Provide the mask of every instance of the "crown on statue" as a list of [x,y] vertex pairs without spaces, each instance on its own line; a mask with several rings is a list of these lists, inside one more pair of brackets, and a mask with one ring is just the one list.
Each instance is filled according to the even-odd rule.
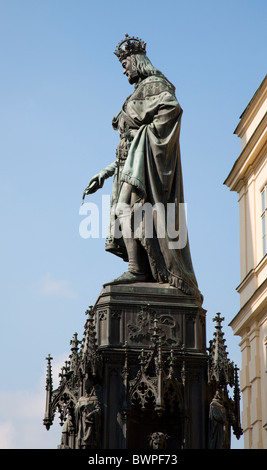
[[114,53],[119,59],[121,61],[127,57],[133,54],[146,54],[146,43],[144,43],[141,39],[133,37],[129,37],[129,35],[125,33],[125,38],[118,44]]

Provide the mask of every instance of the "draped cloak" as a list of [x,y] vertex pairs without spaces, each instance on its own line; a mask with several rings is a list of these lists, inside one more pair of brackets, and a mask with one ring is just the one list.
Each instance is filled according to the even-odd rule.
[[[147,254],[152,275],[156,282],[167,283],[199,299],[201,298],[192,264],[188,239],[186,245],[182,248],[172,248],[170,242],[172,242],[167,225],[167,207],[170,203],[174,209],[173,228],[179,232],[179,204],[184,203],[183,186],[179,139],[180,133],[182,110],[175,96],[175,89],[166,78],[159,76],[151,76],[142,80],[136,87],[134,92],[126,100],[121,110],[114,118],[112,122],[114,129],[119,131],[120,139],[117,149],[115,162],[103,170],[104,177],[114,174],[114,178],[111,202],[110,227],[106,242],[106,249],[127,261],[127,253],[124,245],[123,238],[114,238],[114,228],[116,220],[116,207],[123,181],[129,183],[132,187],[131,209],[133,213],[144,204],[150,203],[152,207],[162,207],[166,210],[153,211],[153,236],[146,237],[146,214],[144,210],[138,237]],[[164,238],[157,233],[158,227],[166,227]]]

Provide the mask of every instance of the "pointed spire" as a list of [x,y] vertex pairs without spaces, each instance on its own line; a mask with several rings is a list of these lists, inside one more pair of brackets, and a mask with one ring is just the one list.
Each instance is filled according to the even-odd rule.
[[142,347],[141,353],[138,358],[140,362],[141,373],[142,372],[144,371],[144,366],[146,362],[144,353],[144,349]]
[[70,345],[72,345],[71,351],[76,352],[77,354],[78,350],[78,346],[80,343],[81,342],[77,339],[78,337],[78,335],[76,331],[73,335],[73,339],[71,340],[70,341]]
[[240,395],[239,378],[238,373],[239,369],[235,364],[234,371],[234,398],[235,416],[236,418],[233,427],[234,434],[235,434],[237,438],[238,440],[243,433],[243,431],[241,426],[240,411]]
[[214,337],[212,341],[210,341],[209,356],[209,382],[214,381],[221,385],[229,384],[232,385],[233,383],[233,364],[229,361],[225,343],[224,334],[222,330],[222,323],[225,319],[218,312],[213,320],[215,323],[215,328]]
[[81,353],[83,357],[89,354],[87,353],[92,354],[96,352],[96,342],[95,321],[95,313],[93,307],[94,306],[89,306],[85,313],[88,317],[85,324],[84,329],[84,337],[83,344],[81,348]]
[[129,374],[128,361],[128,344],[126,340],[124,346],[125,355],[124,366],[123,365],[122,375],[124,388],[124,392],[123,405],[122,409],[125,410],[127,409],[128,405],[128,391],[129,393],[128,386],[128,378]]
[[48,431],[53,422],[53,417],[51,414],[51,399],[53,391],[52,370],[51,362],[53,358],[52,358],[49,353],[47,359],[46,357],[47,362],[47,366],[46,385],[46,401],[45,414],[44,418],[43,423],[46,427]]
[[161,337],[159,337],[158,342],[158,347],[157,368],[157,392],[155,409],[160,417],[165,408],[164,405],[163,382],[164,376],[163,370],[162,353],[162,346]]
[[174,365],[175,361],[174,356],[173,349],[171,349],[170,354],[168,359],[169,363],[169,372],[168,377],[172,377],[174,374]]
[[49,353],[47,359],[46,357],[47,363],[47,367],[46,384],[46,390],[51,389],[52,391],[53,386],[52,373],[52,369],[51,362],[53,359],[54,358],[50,356],[50,354]]
[[78,364],[79,358],[78,354],[79,350],[79,344],[81,344],[81,341],[78,340],[78,335],[76,331],[73,335],[73,339],[71,341],[70,339],[71,351],[69,365],[69,370],[75,371]]
[[122,374],[125,383],[125,379],[127,382],[127,378],[129,374],[128,365],[128,343],[129,342],[125,341],[124,348],[125,353],[125,357],[123,369]]

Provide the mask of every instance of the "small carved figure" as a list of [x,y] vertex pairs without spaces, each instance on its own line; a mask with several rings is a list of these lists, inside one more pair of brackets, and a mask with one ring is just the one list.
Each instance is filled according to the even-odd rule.
[[226,448],[225,443],[226,419],[226,411],[222,401],[222,399],[220,391],[217,391],[210,405],[209,420],[209,449],[222,449]]
[[155,432],[149,435],[149,444],[152,449],[166,449],[167,447],[167,441],[169,438],[170,437],[166,434],[161,432]]
[[70,420],[68,417],[64,424],[62,430],[61,440],[61,444],[58,447],[58,449],[69,449],[71,448],[69,444],[70,430]]
[[93,392],[93,394],[80,397],[75,408],[76,423],[77,429],[77,448],[84,449],[93,449],[97,448],[99,440],[101,421],[101,409],[99,401],[97,396]]

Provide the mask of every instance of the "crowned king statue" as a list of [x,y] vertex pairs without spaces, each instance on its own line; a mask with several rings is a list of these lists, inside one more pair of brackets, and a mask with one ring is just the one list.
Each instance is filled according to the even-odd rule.
[[199,299],[201,298],[192,264],[184,214],[184,200],[179,138],[181,122],[182,110],[175,96],[175,88],[162,73],[152,65],[146,54],[146,45],[141,39],[125,35],[125,39],[119,43],[114,53],[122,64],[123,72],[127,77],[130,84],[134,84],[134,89],[112,121],[113,128],[118,131],[120,137],[115,160],[91,179],[83,194],[83,198],[102,187],[106,178],[114,175],[111,203],[109,231],[106,242],[106,250],[122,258],[128,263],[128,270],[118,278],[103,285],[145,282],[167,283]]

